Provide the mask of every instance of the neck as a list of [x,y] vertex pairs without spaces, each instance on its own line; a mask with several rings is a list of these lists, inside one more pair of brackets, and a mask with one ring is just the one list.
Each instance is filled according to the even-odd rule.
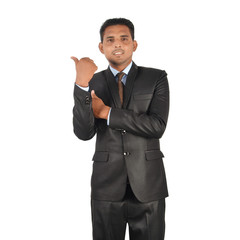
[[117,64],[112,62],[109,62],[110,66],[120,72],[122,72],[132,61],[132,59],[126,63],[121,64]]

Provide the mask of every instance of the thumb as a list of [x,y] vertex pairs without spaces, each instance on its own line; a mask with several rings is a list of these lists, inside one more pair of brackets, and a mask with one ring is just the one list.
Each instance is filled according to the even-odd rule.
[[94,90],[92,90],[91,93],[92,98],[96,98],[97,97]]
[[77,66],[78,61],[79,61],[76,57],[72,56],[71,59],[74,60],[74,61]]

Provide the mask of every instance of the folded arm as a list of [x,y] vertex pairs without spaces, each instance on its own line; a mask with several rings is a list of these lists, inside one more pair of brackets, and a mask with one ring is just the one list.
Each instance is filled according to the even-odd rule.
[[147,112],[145,113],[140,113],[140,114],[130,110],[113,108],[111,110],[109,126],[114,129],[123,129],[130,133],[144,137],[151,138],[161,138],[165,130],[167,122],[169,109],[169,89],[167,77],[167,73],[166,75],[165,71],[161,78],[157,81],[155,89],[151,103]]

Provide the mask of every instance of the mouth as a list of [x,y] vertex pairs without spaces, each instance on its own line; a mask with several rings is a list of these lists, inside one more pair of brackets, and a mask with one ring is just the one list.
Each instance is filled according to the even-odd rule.
[[124,54],[124,51],[120,49],[116,50],[114,50],[112,54],[116,56],[119,56]]

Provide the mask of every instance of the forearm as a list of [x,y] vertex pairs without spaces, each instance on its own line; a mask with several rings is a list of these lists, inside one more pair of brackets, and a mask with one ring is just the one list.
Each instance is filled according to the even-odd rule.
[[96,131],[95,126],[95,119],[92,110],[92,102],[91,98],[90,93],[85,91],[81,89],[77,86],[75,84],[74,91],[74,100],[75,104],[73,110],[73,124],[74,132],[77,137],[82,140],[86,140],[90,139],[94,136]]
[[129,110],[121,109],[113,109],[112,108],[110,117],[109,126],[110,127],[114,129],[122,129],[126,130],[126,131],[139,136],[150,138],[161,138],[165,130],[166,126],[166,122],[158,116],[156,115],[139,114]]

